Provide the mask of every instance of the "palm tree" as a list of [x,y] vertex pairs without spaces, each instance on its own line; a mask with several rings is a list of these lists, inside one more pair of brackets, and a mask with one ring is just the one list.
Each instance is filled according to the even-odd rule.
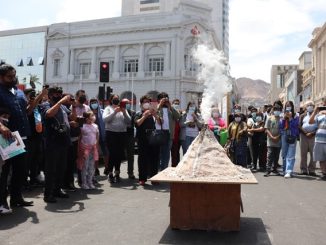
[[38,75],[34,75],[30,73],[29,75],[30,77],[30,84],[33,89],[37,88],[36,87],[36,84],[34,83],[36,83],[40,84],[39,79],[37,76]]

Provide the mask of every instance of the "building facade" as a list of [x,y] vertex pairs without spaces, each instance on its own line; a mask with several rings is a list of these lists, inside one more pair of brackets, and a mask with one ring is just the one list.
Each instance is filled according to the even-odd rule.
[[270,99],[271,103],[272,103],[277,100],[282,99],[280,100],[285,100],[286,96],[285,91],[285,84],[289,75],[286,74],[290,74],[298,69],[298,65],[292,64],[289,65],[273,65],[271,69],[271,82]]
[[[48,31],[47,40],[46,83],[59,85],[66,91],[73,93],[79,89],[85,89],[90,97],[98,96],[99,80],[99,64],[103,61],[110,63],[110,85],[113,89],[113,93],[122,94],[131,93],[136,96],[136,102],[143,95],[149,92],[164,91],[168,93],[171,99],[176,98],[181,99],[183,108],[189,100],[198,100],[203,92],[203,84],[197,81],[196,76],[199,67],[192,58],[193,47],[197,44],[203,42],[220,50],[222,49],[220,42],[211,23],[211,15],[212,9],[205,5],[186,1],[181,1],[175,12],[162,12],[143,15],[131,15],[115,18],[69,23],[62,23],[50,25]],[[158,1],[140,1],[149,3],[155,5]]]
[[324,97],[326,97],[326,22],[322,27],[316,28],[313,32],[313,37],[308,46],[312,49],[312,70],[311,75],[312,73],[312,98],[316,104],[321,104]]
[[227,57],[229,57],[229,0],[122,0],[122,16],[127,16],[134,15],[169,12],[171,13],[175,12],[180,11],[179,4],[181,3],[185,3],[184,7],[187,8],[185,4],[191,4],[193,5],[197,3],[200,6],[206,5],[210,7],[212,11],[211,18],[211,23],[219,40],[221,44],[222,49]]
[[47,26],[37,27],[5,31],[0,31],[0,58],[2,63],[7,63],[12,65],[15,67],[18,80],[21,85],[26,88],[35,87],[37,90],[41,90],[45,75],[44,70],[44,58],[46,55],[46,42]]

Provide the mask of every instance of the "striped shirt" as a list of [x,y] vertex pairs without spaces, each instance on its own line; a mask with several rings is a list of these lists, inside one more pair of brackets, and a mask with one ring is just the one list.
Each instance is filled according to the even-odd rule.
[[317,132],[316,133],[315,142],[320,143],[326,143],[326,115],[317,115],[315,120],[318,126]]

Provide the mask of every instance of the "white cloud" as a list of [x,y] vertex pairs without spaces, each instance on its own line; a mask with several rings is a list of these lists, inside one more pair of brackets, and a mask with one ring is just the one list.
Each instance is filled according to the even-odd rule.
[[61,10],[57,13],[56,20],[58,22],[68,22],[86,20],[105,18],[115,17],[116,16],[120,16],[121,10],[121,0],[95,0],[89,1],[69,0],[65,0],[61,2]]
[[[316,11],[326,10],[326,5],[323,1],[317,0],[313,1],[299,0],[231,0],[230,5],[230,54],[231,74],[236,77],[246,76],[255,79],[259,78],[269,82],[270,80],[270,70],[272,64],[292,63],[298,63],[298,58],[303,51],[307,50],[307,43],[303,44],[299,43],[310,37],[312,30],[316,27],[311,14]],[[297,43],[295,43],[294,39],[297,39]]]
[[13,24],[10,22],[6,20],[2,19],[0,19],[0,31],[12,29],[13,28]]

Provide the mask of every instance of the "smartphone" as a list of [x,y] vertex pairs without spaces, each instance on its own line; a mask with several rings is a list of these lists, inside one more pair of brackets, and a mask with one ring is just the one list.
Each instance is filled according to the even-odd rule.
[[319,111],[323,111],[326,110],[326,106],[319,106],[318,109]]

